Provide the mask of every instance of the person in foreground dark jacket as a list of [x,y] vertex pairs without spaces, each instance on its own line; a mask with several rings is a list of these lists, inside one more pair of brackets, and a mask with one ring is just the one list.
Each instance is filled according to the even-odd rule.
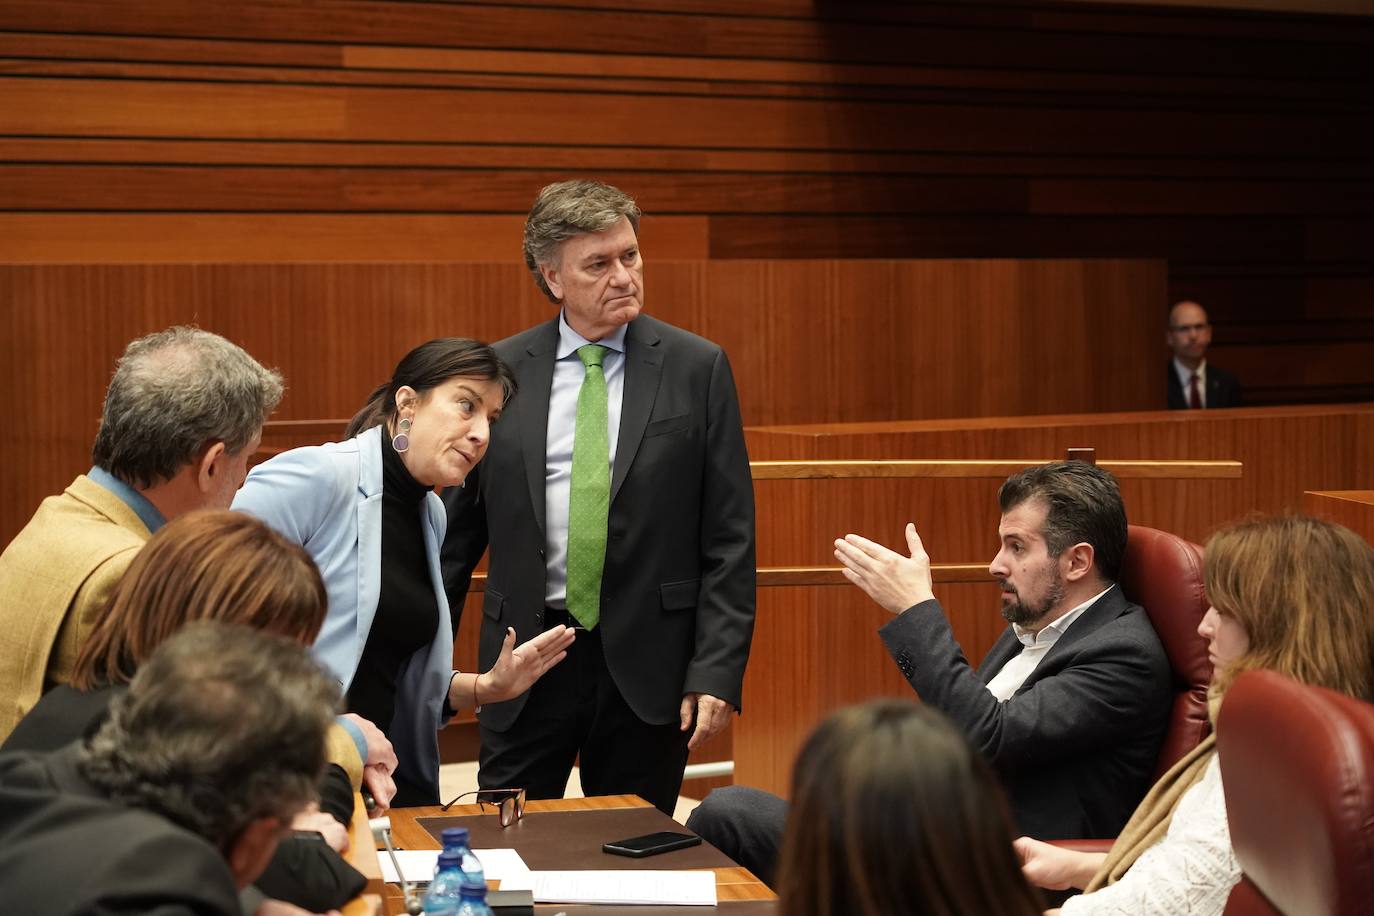
[[47,754],[19,752],[0,753],[0,882],[7,912],[54,914],[241,914],[240,890],[259,876],[294,817],[315,799],[315,784],[325,763],[325,735],[331,724],[339,689],[299,645],[283,638],[220,622],[199,622],[166,641],[141,668],[126,694],[114,698],[107,721],[88,739]]

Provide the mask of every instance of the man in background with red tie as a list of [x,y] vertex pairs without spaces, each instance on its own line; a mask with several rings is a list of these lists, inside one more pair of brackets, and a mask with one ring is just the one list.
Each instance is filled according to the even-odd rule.
[[1211,329],[1206,311],[1195,302],[1185,300],[1175,304],[1170,313],[1166,340],[1174,354],[1168,369],[1168,408],[1173,409],[1196,409],[1235,407],[1241,404],[1241,385],[1234,375],[1207,363],[1205,355],[1211,340]]

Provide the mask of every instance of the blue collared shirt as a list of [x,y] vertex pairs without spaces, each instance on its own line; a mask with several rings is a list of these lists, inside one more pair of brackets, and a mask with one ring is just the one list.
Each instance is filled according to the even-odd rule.
[[145,525],[150,533],[154,533],[167,522],[164,516],[148,499],[131,486],[103,469],[98,467],[94,467],[85,475],[91,480],[115,495],[131,509]]
[[[546,606],[560,608],[565,607],[568,521],[572,462],[578,396],[586,369],[575,352],[589,342],[567,324],[566,317],[560,313],[559,331],[550,396],[546,440],[545,512],[546,516]],[[609,460],[613,471],[617,447],[624,386],[626,324],[594,343],[609,348],[603,359],[603,372],[606,384]]]

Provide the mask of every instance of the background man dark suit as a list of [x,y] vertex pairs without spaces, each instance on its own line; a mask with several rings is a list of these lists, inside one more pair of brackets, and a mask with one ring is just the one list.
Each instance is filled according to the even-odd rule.
[[473,568],[489,543],[490,560],[479,646],[480,665],[493,665],[508,626],[522,641],[562,622],[581,629],[565,662],[522,697],[482,709],[479,783],[484,787],[522,786],[535,798],[561,797],[575,756],[580,757],[582,787],[587,794],[635,793],[671,813],[689,750],[723,728],[739,703],[755,608],[754,513],[752,487],[732,373],[722,349],[710,342],[642,314],[644,284],[637,234],[640,211],[629,196],[600,182],[574,181],[544,187],[526,220],[525,257],[537,284],[562,309],[558,318],[494,345],[513,369],[519,388],[493,431],[488,454],[463,487],[445,495],[451,514],[444,569],[452,607],[461,609]]
[[[846,576],[896,617],[879,630],[879,637],[921,700],[944,712],[998,771],[1019,831],[1048,838],[1115,837],[1141,798],[1153,773],[1170,705],[1171,674],[1164,651],[1142,608],[1127,601],[1115,583],[1126,543],[1128,525],[1115,479],[1106,471],[1077,461],[1030,468],[1008,479],[999,490],[1001,547],[988,569],[1002,587],[1002,616],[1011,623],[976,671],[967,662],[940,604],[933,598],[929,559],[913,525],[907,525],[908,556],[851,533],[834,544]],[[687,824],[764,879],[772,874],[786,809],[785,803],[757,790],[736,787],[711,793]]]
[[1166,340],[1174,354],[1168,369],[1168,409],[1202,409],[1240,406],[1242,393],[1239,381],[1233,374],[1207,363],[1205,355],[1211,341],[1211,328],[1205,310],[1195,302],[1181,301],[1171,309]]

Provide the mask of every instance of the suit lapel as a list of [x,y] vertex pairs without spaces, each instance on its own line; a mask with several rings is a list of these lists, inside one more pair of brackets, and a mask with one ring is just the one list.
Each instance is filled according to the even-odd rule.
[[381,453],[381,439],[384,429],[380,426],[370,428],[357,437],[359,468],[357,518],[358,543],[356,616],[355,623],[356,651],[360,657],[368,639],[375,616],[381,587],[381,548],[383,481],[383,461]]
[[644,319],[640,318],[630,323],[626,334],[625,373],[619,433],[610,489],[610,501],[613,502],[628,473],[642,440],[656,398],[662,370],[663,355],[659,336]]
[[987,654],[977,670],[978,677],[986,685],[1005,665],[1009,661],[1021,651],[1022,646],[1011,627],[1007,626]]
[[1027,680],[1027,684],[1033,683],[1037,675],[1049,669],[1050,663],[1055,657],[1071,648],[1074,644],[1087,638],[1099,628],[1121,616],[1127,610],[1127,602],[1119,585],[1113,585],[1106,593],[1082,613],[1048,651]]
[[527,346],[524,360],[516,371],[520,392],[514,400],[517,410],[516,419],[523,456],[530,499],[541,535],[545,534],[546,526],[545,487],[548,417],[552,378],[558,337],[558,322],[556,318],[543,327],[537,339]]
[[1187,405],[1182,385],[1172,360],[1170,360],[1167,367],[1168,391],[1168,404],[1170,408],[1186,407]]

